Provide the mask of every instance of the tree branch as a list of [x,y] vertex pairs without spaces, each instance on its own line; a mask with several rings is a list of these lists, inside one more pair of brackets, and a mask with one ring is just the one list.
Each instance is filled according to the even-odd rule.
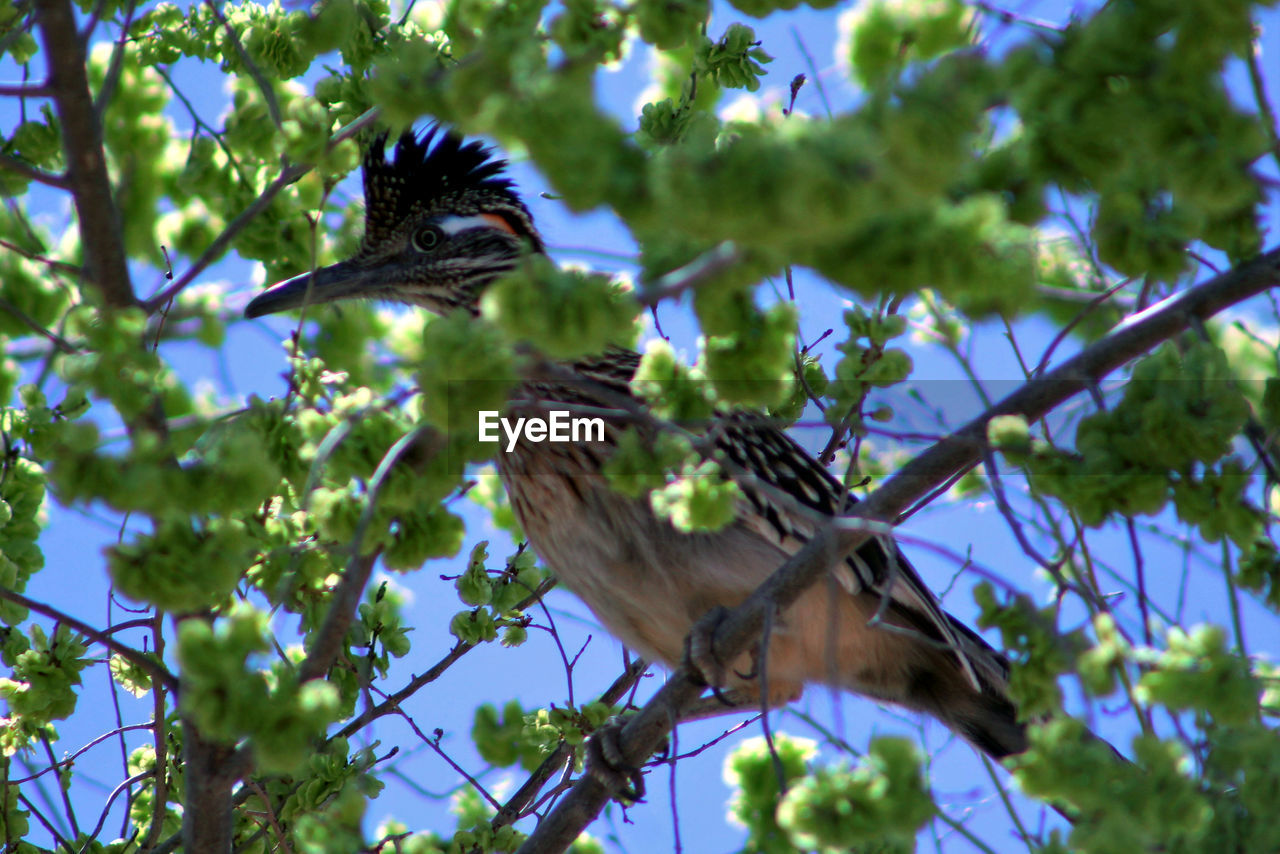
[[65,175],[50,173],[30,165],[18,158],[10,155],[0,154],[0,168],[14,172],[28,179],[44,185],[63,190],[70,189],[71,185],[68,179]]
[[206,6],[223,27],[229,41],[248,72],[257,85],[262,95],[270,117],[277,130],[282,128],[283,117],[271,82],[249,55],[235,30],[213,0],[206,0]]
[[27,97],[46,97],[51,94],[49,88],[43,84],[0,84],[0,96],[24,98]]
[[37,16],[48,66],[48,82],[61,126],[67,170],[66,174],[76,209],[88,278],[99,288],[109,306],[121,308],[136,304],[130,279],[120,223],[107,170],[101,130],[87,80],[85,46],[78,33],[70,0],[38,0]]
[[183,737],[183,764],[185,772],[186,790],[183,806],[182,850],[187,854],[226,854],[232,850],[233,830],[231,789],[237,774],[236,764],[229,761],[234,753],[234,746],[206,739],[194,721],[184,717],[182,721]]
[[[1097,380],[1187,328],[1196,319],[1203,320],[1280,282],[1280,249],[1274,249],[1259,258],[1172,297],[1124,321],[1109,334],[1040,379],[1030,381],[949,436],[918,455],[855,507],[851,516],[831,519],[746,600],[716,625],[713,642],[718,654],[727,661],[744,652],[761,634],[767,615],[786,608],[835,564],[870,537],[863,520],[892,521],[936,485],[979,462],[987,446],[986,432],[989,419],[999,415],[1021,415],[1030,421],[1038,419]],[[637,767],[662,744],[679,712],[699,698],[705,689],[698,676],[684,664],[617,736],[623,760]],[[596,817],[616,791],[597,776],[587,772],[520,848],[517,854],[548,854],[565,850]]]
[[179,681],[155,658],[117,641],[107,632],[100,630],[57,609],[19,593],[0,586],[0,597],[54,620],[67,626],[145,670],[155,682],[162,684],[170,690],[176,690]]

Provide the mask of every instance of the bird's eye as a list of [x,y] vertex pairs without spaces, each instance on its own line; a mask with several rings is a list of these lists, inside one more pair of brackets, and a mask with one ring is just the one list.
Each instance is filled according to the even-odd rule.
[[414,232],[412,238],[412,242],[415,249],[421,252],[426,252],[434,249],[443,241],[443,232],[436,226],[432,225],[423,227]]

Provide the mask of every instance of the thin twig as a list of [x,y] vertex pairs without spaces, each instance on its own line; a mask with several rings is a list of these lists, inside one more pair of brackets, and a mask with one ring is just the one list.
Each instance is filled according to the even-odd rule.
[[8,785],[21,785],[31,782],[60,767],[74,765],[76,760],[82,755],[94,747],[125,732],[129,731],[150,729],[150,724],[134,724],[130,725],[124,725],[98,736],[74,752],[68,755],[62,760],[46,766],[36,773],[20,778],[6,781]]
[[0,296],[0,309],[10,314],[20,320],[34,332],[49,341],[61,352],[68,354],[79,352],[77,348],[60,336],[44,327],[24,311],[6,298]]
[[113,50],[107,72],[94,104],[97,123],[102,124],[103,117],[113,95],[122,73],[126,46],[130,42],[129,31],[136,9],[137,4],[136,0],[130,0],[126,9],[125,19],[120,31],[120,35]]
[[1133,557],[1137,590],[1136,594],[1142,623],[1144,641],[1148,647],[1153,645],[1153,640],[1150,622],[1149,605],[1145,575],[1145,562],[1135,524],[1132,518],[1125,519]]
[[78,266],[45,256],[7,240],[0,239],[0,248],[4,248],[19,254],[28,259],[43,264],[53,271],[77,278],[83,277],[83,270]]
[[[149,315],[159,310],[189,285],[227,250],[236,237],[260,214],[267,209],[273,199],[286,187],[295,182],[311,170],[311,166],[293,164],[284,168],[274,181],[251,204],[226,226],[224,230],[190,267],[169,287],[143,303],[143,307]],[[374,107],[331,136],[326,151],[349,138],[376,119],[378,112]]]
[[676,299],[686,291],[702,284],[731,267],[741,259],[741,253],[732,242],[726,241],[705,252],[689,263],[650,282],[643,283],[637,297],[638,302],[647,307],[653,307],[665,300]]
[[[169,762],[167,729],[166,696],[162,686],[156,685],[153,689],[153,744],[156,774],[153,786],[153,798],[151,824],[142,847],[143,852],[153,848],[159,841],[163,826],[163,819],[166,814],[169,792],[168,766]],[[152,620],[152,628],[156,655],[162,658],[164,653],[163,614],[157,611]]]
[[[536,799],[543,786],[564,767],[572,755],[574,747],[562,741],[499,810],[492,820],[491,825],[494,830],[513,823],[525,815],[527,810]],[[637,659],[628,664],[624,671],[604,693],[597,700],[607,706],[614,706],[636,685],[648,666],[644,659]]]
[[[424,686],[438,679],[458,660],[478,645],[459,641],[444,657],[420,676],[415,676],[405,687],[390,695],[378,705],[367,709],[331,736],[330,741],[337,738],[348,738],[373,721],[386,715],[395,713],[401,704]],[[540,600],[542,596],[557,584],[553,577],[543,580],[532,593],[516,606],[516,610],[525,610]]]
[[106,647],[112,652],[119,655],[145,670],[154,680],[162,683],[171,690],[176,690],[179,681],[155,658],[117,641],[109,634],[44,603],[32,599],[22,594],[4,587],[0,585],[0,597],[55,620],[84,635],[94,642]]
[[27,97],[47,97],[52,94],[51,89],[45,84],[0,84],[0,96],[24,98]]
[[4,154],[0,154],[0,168],[16,173],[38,183],[62,190],[71,190],[71,182],[65,175],[49,173],[28,164],[19,158]]
[[238,34],[213,0],[206,0],[206,5],[214,16],[222,25],[234,49],[261,92],[270,117],[277,130],[282,128],[283,117],[272,85],[263,72],[251,58],[242,43]]

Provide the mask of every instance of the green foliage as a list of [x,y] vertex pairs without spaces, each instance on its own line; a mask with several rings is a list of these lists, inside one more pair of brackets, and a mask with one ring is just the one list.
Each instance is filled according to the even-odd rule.
[[1019,416],[997,416],[989,421],[987,427],[987,439],[993,449],[1001,451],[1005,456],[1015,461],[1026,456],[1032,447],[1030,431],[1026,419]]
[[1168,632],[1166,649],[1152,656],[1154,667],[1139,680],[1135,690],[1140,700],[1162,704],[1174,710],[1192,709],[1206,713],[1216,721],[1228,724],[1244,724],[1256,717],[1259,687],[1249,670],[1247,662],[1228,651],[1224,631],[1218,626],[1202,625],[1187,633],[1175,628]]
[[610,345],[628,346],[634,339],[633,323],[636,307],[607,276],[562,269],[544,257],[533,257],[517,272],[501,279],[487,290],[482,299],[482,312],[502,330],[507,340],[537,342],[538,349],[550,358],[564,359],[601,353]]
[[776,817],[781,791],[779,785],[788,785],[806,775],[808,764],[816,754],[816,744],[810,740],[791,736],[784,733],[774,733],[774,755],[777,759],[777,766],[763,737],[746,739],[726,758],[724,770],[725,781],[735,789],[729,805],[730,815],[748,829],[748,838],[743,850],[762,854],[790,854],[794,848]]
[[552,20],[550,28],[552,38],[564,51],[567,57],[575,61],[612,62],[621,59],[625,33],[621,11],[607,3],[596,0],[567,0],[564,5],[564,12]]
[[1164,847],[1175,841],[1188,842],[1202,838],[1211,815],[1210,807],[1188,775],[1181,745],[1144,735],[1135,740],[1135,764],[1118,764],[1107,745],[1090,736],[1078,722],[1062,719],[1031,729],[1032,748],[1015,761],[1015,774],[1021,787],[1044,797],[1060,798],[1080,810],[1084,818],[1071,830],[1072,849],[1107,852],[1142,850]]
[[525,737],[526,713],[517,700],[511,700],[504,705],[501,716],[493,704],[484,704],[476,708],[471,737],[481,757],[489,763],[502,767],[510,767],[518,762],[526,771],[532,771],[541,763],[543,756],[540,741],[534,743]]
[[671,50],[682,46],[695,35],[699,26],[705,23],[710,13],[710,4],[705,0],[642,0],[635,5],[634,13],[641,39],[663,50]]
[[791,424],[799,419],[812,396],[820,398],[828,392],[830,383],[817,358],[806,353],[796,357],[794,368],[794,382],[789,396],[782,403],[769,407],[769,415],[785,424]]
[[1241,551],[1237,569],[1239,583],[1246,588],[1263,595],[1269,607],[1280,610],[1280,553],[1271,541],[1258,539]]
[[1241,497],[1245,483],[1239,463],[1231,459],[1197,477],[1193,465],[1217,463],[1229,451],[1248,414],[1248,404],[1235,383],[1223,351],[1208,343],[1193,343],[1182,352],[1169,343],[1137,365],[1120,403],[1113,409],[1083,418],[1076,432],[1077,456],[1039,447],[1026,462],[1035,487],[1066,501],[1087,525],[1098,526],[1112,513],[1130,515],[1158,513],[1172,495],[1181,518],[1201,527],[1203,535],[1214,541],[1226,534],[1242,547],[1251,543],[1258,530],[1257,514]]
[[535,744],[541,744],[545,753],[563,741],[574,746],[582,745],[591,733],[602,726],[617,710],[599,702],[591,702],[579,708],[571,706],[540,709],[525,716],[523,736]]
[[779,303],[762,312],[756,307],[749,291],[722,286],[704,288],[697,294],[695,306],[707,335],[704,354],[705,372],[719,399],[726,402],[760,406],[778,403],[789,395],[793,383],[794,339],[797,316],[794,305]]
[[[44,566],[44,555],[37,542],[42,523],[40,512],[45,496],[44,472],[38,464],[28,459],[18,458],[7,464],[0,486],[0,515],[8,517],[0,530],[0,582],[5,588],[17,591],[24,590],[30,577]],[[0,604],[0,621],[9,626],[15,625],[26,619],[27,610],[7,601]],[[7,410],[4,416],[7,425],[11,413],[17,415],[18,411]]]
[[31,740],[52,733],[51,722],[68,718],[75,710],[78,700],[76,689],[81,683],[81,672],[89,662],[86,656],[87,646],[83,638],[74,634],[65,625],[60,625],[51,637],[37,624],[29,628],[29,642],[6,643],[2,659],[11,669],[10,676],[0,679],[0,695],[8,705],[9,713],[0,727],[0,750],[6,758],[29,746]]
[[[462,311],[428,323],[423,332],[423,354],[417,374],[421,395],[418,399],[423,420],[445,431],[449,444],[449,453],[441,458],[450,465],[436,472],[439,490],[434,497],[442,497],[457,485],[462,464],[468,461],[486,459],[492,456],[494,445],[480,443],[477,412],[502,410],[515,377],[511,344],[494,325],[475,322]],[[413,483],[414,500],[421,500],[421,483]]]
[[655,415],[677,423],[702,424],[712,415],[713,402],[708,395],[709,390],[702,371],[697,368],[690,368],[681,363],[668,342],[658,340],[647,343],[640,363],[631,381],[631,390],[644,400]]
[[330,683],[316,679],[299,685],[295,674],[289,669],[262,670],[252,666],[249,658],[270,648],[265,615],[255,609],[237,605],[214,624],[199,618],[184,619],[178,631],[178,657],[185,678],[180,707],[184,714],[197,721],[211,737],[231,740],[249,736],[258,762],[267,772],[287,772],[312,757],[311,745],[338,715],[338,690]]
[[700,462],[688,461],[674,478],[665,486],[650,493],[650,503],[659,518],[668,519],[681,532],[716,531],[728,525],[735,519],[741,492],[736,482],[725,477],[718,465],[712,459]]
[[727,88],[744,88],[751,92],[760,88],[759,78],[765,74],[763,65],[772,62],[772,58],[760,46],[751,28],[740,24],[732,24],[717,42],[713,42],[704,36],[695,53],[693,70],[695,74],[704,75],[720,86]]
[[358,610],[359,621],[353,628],[352,647],[364,647],[370,650],[366,660],[375,667],[380,675],[385,678],[389,664],[389,657],[402,658],[409,652],[410,646],[407,635],[412,629],[404,626],[401,611],[403,607],[403,596],[389,587],[387,582],[383,582],[375,591],[371,591],[366,602],[361,604]]
[[1062,700],[1058,678],[1073,667],[1075,652],[1084,645],[1079,633],[1062,634],[1056,629],[1055,607],[1037,608],[1026,595],[1014,596],[1002,603],[997,600],[992,584],[984,582],[974,588],[974,597],[981,610],[977,625],[986,628],[996,627],[1001,632],[1002,646],[1011,659],[1012,669],[1008,691],[1018,707],[1020,718],[1029,719],[1059,710]]
[[603,470],[613,488],[629,497],[639,497],[668,484],[668,472],[679,470],[687,462],[696,465],[697,457],[688,439],[680,435],[668,432],[660,432],[650,438],[638,430],[632,429],[623,432],[618,438],[615,449]]
[[866,756],[857,768],[829,767],[803,779],[787,793],[777,809],[778,823],[796,846],[830,852],[855,849],[907,853],[915,850],[914,836],[936,811],[922,774],[922,759],[915,744],[905,739],[882,737],[871,740]]
[[130,542],[115,547],[108,553],[108,566],[113,581],[119,591],[134,600],[149,603],[169,611],[184,613],[224,604],[240,580],[240,575],[252,552],[253,542],[245,525],[236,520],[216,519],[203,526],[177,520],[164,522],[152,535],[142,535]]
[[455,613],[449,629],[462,643],[475,644],[498,640],[498,630],[502,629],[501,644],[506,647],[519,646],[526,640],[528,620],[520,609],[521,603],[532,595],[546,577],[545,571],[537,566],[534,554],[523,548],[509,558],[503,572],[494,573],[486,568],[488,541],[481,541],[473,547],[467,568],[454,582],[461,601],[473,610]]
[[152,682],[151,673],[139,664],[117,653],[110,658],[110,671],[113,679],[123,688],[136,697],[145,696],[152,688]]
[[[1027,45],[1010,58],[1005,70],[1011,77],[1014,102],[1024,120],[1027,143],[1037,168],[1069,191],[1095,191],[1101,199],[1093,229],[1100,258],[1123,274],[1172,279],[1186,268],[1185,246],[1192,240],[1203,240],[1237,258],[1251,257],[1261,245],[1254,212],[1260,188],[1246,167],[1267,144],[1256,119],[1232,104],[1217,73],[1231,54],[1246,49],[1250,6],[1243,3],[1225,3],[1211,25],[1201,4],[1158,3],[1113,5],[1072,26],[1051,42],[1049,51]],[[1131,127],[1123,140],[1101,128]]]
[[848,417],[841,413],[855,412],[872,388],[889,386],[905,381],[913,368],[911,357],[904,349],[885,347],[889,341],[902,335],[906,329],[905,318],[899,315],[871,315],[860,306],[845,312],[844,319],[850,335],[838,348],[845,354],[835,367],[835,380],[829,392],[841,409],[829,416]]
[[[18,786],[4,786],[3,802],[0,806],[0,831],[9,839],[20,839],[26,836],[30,828],[29,816],[31,811],[19,808],[18,803],[19,793]],[[18,850],[24,854],[35,851],[34,846],[20,847],[26,843],[20,843]],[[8,763],[7,757],[3,762]]]
[[910,62],[930,60],[946,52],[967,46],[976,34],[972,11],[959,0],[937,0],[933,2],[913,2],[901,0],[875,0],[860,5],[851,29],[850,58],[855,75],[864,87],[873,88],[894,77]]

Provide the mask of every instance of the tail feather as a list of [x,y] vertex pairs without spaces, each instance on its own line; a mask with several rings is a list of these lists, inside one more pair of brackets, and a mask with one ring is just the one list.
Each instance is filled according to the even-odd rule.
[[956,733],[993,758],[1000,759],[1025,751],[1028,745],[1026,727],[1019,719],[1017,707],[1008,696],[1009,665],[1007,659],[961,622],[946,614],[949,631],[946,638],[934,635],[935,620],[919,617],[910,609],[903,608],[896,616],[921,631],[924,636],[911,641],[916,647],[901,703],[936,717]]

